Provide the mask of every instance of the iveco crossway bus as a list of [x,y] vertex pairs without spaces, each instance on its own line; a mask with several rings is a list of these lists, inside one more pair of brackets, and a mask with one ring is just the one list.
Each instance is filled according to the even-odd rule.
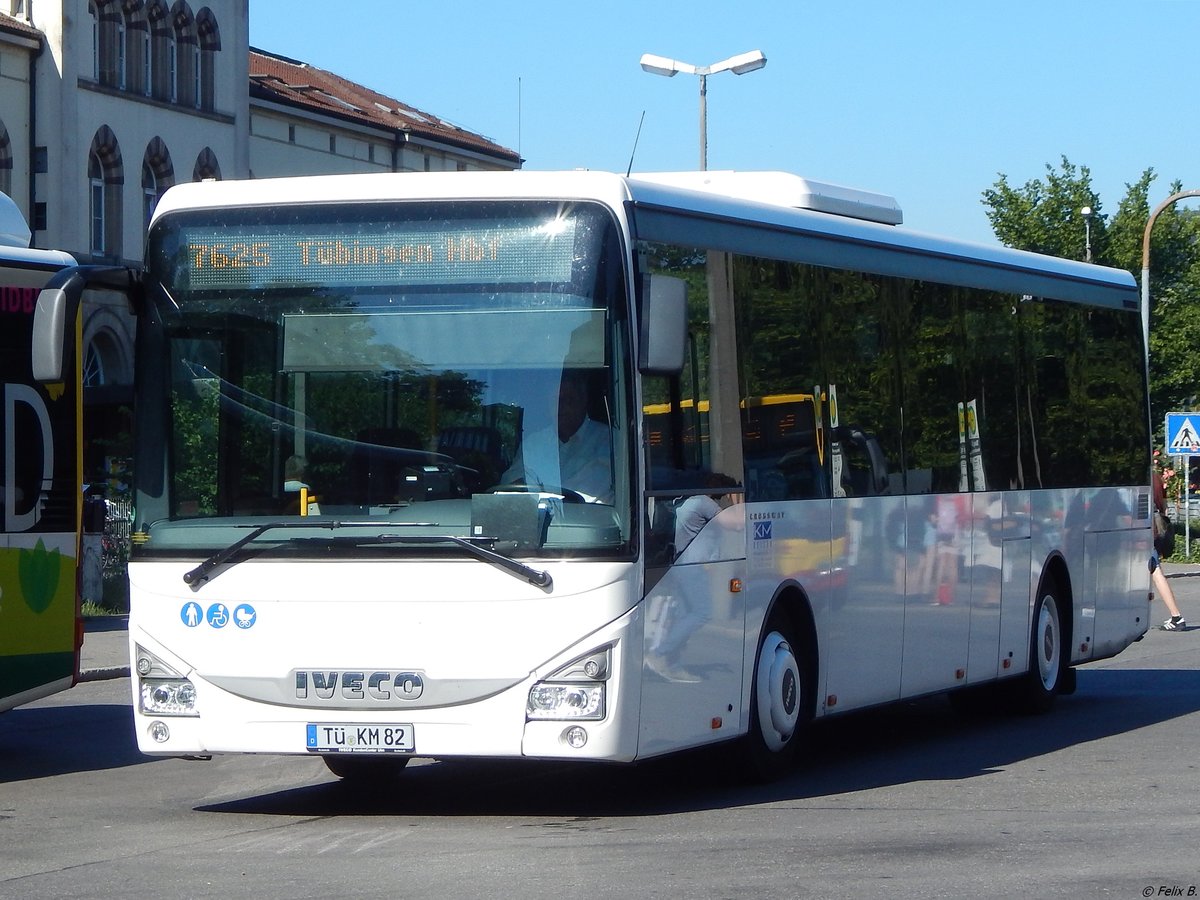
[[[814,720],[889,702],[989,686],[1036,710],[1074,688],[1074,666],[1117,654],[1146,631],[1149,611],[1149,417],[1137,288],[1127,272],[908,232],[893,199],[776,173],[613,174],[512,172],[341,176],[178,185],[164,195],[150,225],[145,263],[126,291],[138,319],[136,505],[129,628],[135,727],[142,752],[183,757],[246,752],[321,756],[337,775],[379,777],[414,758],[507,757],[628,762],[718,742],[737,742],[748,771],[769,775],[784,767]],[[81,284],[124,277],[113,269],[72,272],[41,294],[37,335],[41,377],[53,378],[69,355],[62,332]]]

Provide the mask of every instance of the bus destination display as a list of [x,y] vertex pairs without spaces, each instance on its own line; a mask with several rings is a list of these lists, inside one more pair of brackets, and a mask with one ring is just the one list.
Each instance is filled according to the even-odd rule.
[[326,224],[306,234],[291,228],[287,233],[251,228],[182,228],[179,262],[185,270],[180,281],[193,291],[324,286],[339,287],[420,284],[560,282],[570,280],[575,252],[574,222],[556,219],[552,227],[529,223],[508,223],[499,227],[470,222],[467,227],[452,229],[401,229],[373,222],[370,230],[331,232]]

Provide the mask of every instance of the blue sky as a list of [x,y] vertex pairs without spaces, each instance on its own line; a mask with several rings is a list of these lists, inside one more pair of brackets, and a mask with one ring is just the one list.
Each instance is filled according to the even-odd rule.
[[334,7],[311,0],[250,0],[251,45],[320,66],[521,151],[527,169],[583,168],[625,171],[644,112],[634,171],[696,169],[699,160],[699,78],[681,74],[669,79],[642,72],[637,61],[648,52],[703,66],[757,48],[769,58],[766,68],[743,76],[723,72],[708,78],[708,161],[710,169],[776,169],[895,196],[905,213],[905,228],[995,243],[979,197],[1003,172],[1014,186],[1040,176],[1063,156],[1091,170],[1103,214],[1113,214],[1128,185],[1150,166],[1159,174],[1149,194],[1152,205],[1167,196],[1172,180],[1200,189],[1200,100],[1193,42],[1200,33],[1200,0],[723,0],[601,0],[525,0],[521,3],[399,3],[394,0],[352,0]]

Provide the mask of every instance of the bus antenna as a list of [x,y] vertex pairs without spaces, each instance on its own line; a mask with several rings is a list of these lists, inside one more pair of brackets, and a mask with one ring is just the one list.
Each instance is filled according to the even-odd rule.
[[645,111],[643,109],[639,122],[628,167],[626,172],[627,178],[631,174],[633,163],[645,116]]

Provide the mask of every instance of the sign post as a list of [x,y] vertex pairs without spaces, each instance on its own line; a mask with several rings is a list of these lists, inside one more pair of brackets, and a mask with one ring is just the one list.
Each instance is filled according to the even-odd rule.
[[1183,488],[1185,529],[1185,552],[1190,558],[1190,456],[1200,456],[1200,412],[1179,413],[1167,413],[1165,420],[1166,453],[1179,457],[1177,465],[1184,471]]

